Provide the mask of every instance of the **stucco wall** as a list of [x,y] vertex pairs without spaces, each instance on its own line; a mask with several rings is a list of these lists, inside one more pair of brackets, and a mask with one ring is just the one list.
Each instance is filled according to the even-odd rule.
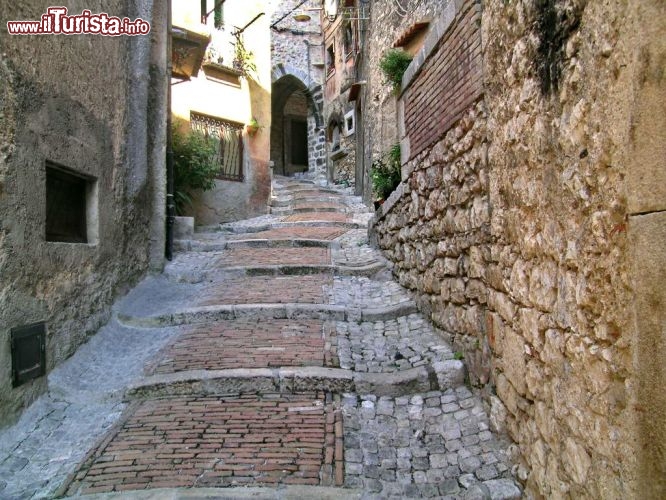
[[189,121],[191,111],[245,125],[254,117],[261,127],[253,137],[243,131],[243,156],[242,169],[244,178],[242,182],[222,180],[216,180],[214,188],[210,191],[193,193],[193,205],[187,208],[184,215],[193,215],[197,226],[206,226],[266,214],[270,191],[269,152],[271,121],[271,76],[269,26],[271,13],[261,1],[227,0],[224,4],[224,26],[220,29],[215,28],[211,17],[206,26],[199,22],[200,3],[183,0],[174,0],[173,25],[193,31],[212,35],[210,47],[223,56],[222,65],[233,65],[233,30],[247,25],[255,16],[265,12],[243,32],[243,42],[247,51],[252,52],[251,62],[255,65],[257,71],[251,71],[249,77],[239,78],[240,85],[232,85],[210,79],[203,69],[188,82],[172,85],[172,112],[175,117]]
[[[663,69],[665,12],[662,1],[601,2],[543,0],[538,2],[485,2],[480,28],[483,47],[483,97],[431,148],[427,147],[403,166],[404,183],[377,215],[374,230],[401,281],[418,292],[420,306],[447,331],[467,360],[471,382],[483,390],[491,407],[491,419],[497,428],[506,430],[517,443],[517,471],[531,496],[550,498],[664,498],[664,334],[666,330],[663,283],[664,255],[664,114],[653,111],[664,103]],[[435,107],[421,121],[430,124],[448,110]],[[462,10],[470,2],[453,0],[447,4]],[[462,83],[466,67],[455,73]]]
[[[46,388],[46,376],[12,389],[10,339],[10,328],[41,321],[47,321],[46,361],[49,371],[68,356],[109,318],[111,302],[140,277],[149,266],[160,268],[164,245],[164,233],[154,228],[153,215],[164,203],[164,147],[163,138],[165,62],[155,51],[167,51],[158,33],[151,49],[150,37],[132,39],[91,35],[8,36],[3,25],[0,53],[0,306],[0,425],[7,424]],[[96,179],[94,193],[98,210],[89,221],[89,234],[98,233],[88,244],[45,242],[46,180],[45,163],[49,160]],[[153,9],[152,2],[127,3],[121,0],[109,2],[69,2],[70,14],[86,9],[148,20],[158,32],[165,26],[166,9]],[[27,5],[3,2],[0,8],[0,20],[39,19],[51,3],[39,1]],[[157,137],[149,137],[147,131],[152,130]]]

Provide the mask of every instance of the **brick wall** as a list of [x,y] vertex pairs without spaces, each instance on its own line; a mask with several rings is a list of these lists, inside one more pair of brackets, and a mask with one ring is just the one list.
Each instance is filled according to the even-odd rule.
[[[478,0],[466,0],[463,4],[445,35],[441,39],[430,57],[411,81],[402,98],[405,104],[405,118],[406,132],[410,140],[410,158],[412,158],[439,139],[460,119],[468,108],[482,93],[482,59],[480,23],[481,15],[481,7]],[[424,122],[423,117],[430,118]]]

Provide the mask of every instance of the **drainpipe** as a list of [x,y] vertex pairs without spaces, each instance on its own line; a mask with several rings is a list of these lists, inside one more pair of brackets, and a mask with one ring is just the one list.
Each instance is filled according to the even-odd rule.
[[170,262],[173,257],[173,243],[175,216],[174,189],[174,173],[172,143],[172,131],[171,124],[172,120],[171,105],[171,85],[172,63],[172,13],[171,0],[167,0],[167,77],[169,81],[167,88],[167,105],[166,128],[166,165],[167,183],[166,206],[166,241],[165,256]]

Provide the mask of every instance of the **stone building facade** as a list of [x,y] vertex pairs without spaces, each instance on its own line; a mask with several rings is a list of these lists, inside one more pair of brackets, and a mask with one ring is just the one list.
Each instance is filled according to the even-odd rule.
[[[54,35],[7,35],[7,20],[39,20],[51,3],[43,1],[25,3],[1,2],[0,17],[3,21],[0,54],[0,425],[7,425],[47,387],[46,375],[109,319],[112,301],[142,276],[150,268],[161,269],[164,252],[165,164],[166,62],[166,5],[148,0],[129,3],[121,0],[105,2],[102,11],[121,17],[140,18],[152,24],[148,36]],[[85,8],[99,14],[89,2],[73,0],[68,2],[69,14],[80,14]]]
[[[404,76],[396,114],[403,156],[402,183],[376,215],[372,234],[391,262],[401,283],[415,291],[420,307],[449,335],[468,363],[470,382],[486,395],[495,427],[506,430],[517,444],[516,467],[528,494],[536,498],[663,498],[666,493],[666,438],[664,381],[666,299],[663,287],[666,258],[664,114],[653,112],[666,102],[662,63],[666,54],[666,15],[662,1],[597,3],[584,1],[486,2],[451,0],[440,10],[419,53]],[[366,91],[380,93],[374,79]]]
[[340,2],[334,1],[323,1],[321,13],[323,36],[323,57],[325,78],[324,89],[324,119],[326,126],[326,138],[328,170],[328,179],[336,184],[354,185],[356,172],[356,101],[350,98],[353,84],[358,84],[358,66],[361,47],[361,32],[367,15],[366,2],[349,0]]
[[[196,226],[206,226],[265,214],[270,190],[269,154],[271,123],[271,77],[269,28],[271,13],[263,1],[227,0],[216,8],[216,1],[194,2],[187,0],[171,0],[173,13],[172,18],[175,36],[183,32],[188,36],[209,37],[205,58],[200,71],[185,80],[172,79],[172,114],[187,127],[203,130],[209,135],[220,139],[220,170],[212,190],[194,193],[193,202],[183,215],[194,216]],[[246,126],[254,119],[260,127],[256,132],[248,132]],[[247,57],[239,56],[238,45],[240,39]]]
[[319,0],[276,0],[271,3],[272,15],[271,19],[272,97],[271,157],[274,173],[284,175],[307,172],[321,183],[326,183],[326,165],[325,132],[323,121],[323,91],[322,35],[319,13],[315,10],[319,4]]

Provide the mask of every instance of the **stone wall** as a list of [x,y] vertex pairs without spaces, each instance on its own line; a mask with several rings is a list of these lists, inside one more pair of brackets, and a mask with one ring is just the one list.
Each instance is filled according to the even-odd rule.
[[[320,7],[318,0],[309,0],[296,9],[301,0],[272,0],[267,8],[271,9],[271,54],[274,71],[273,84],[286,75],[297,78],[305,89],[308,102],[308,170],[322,183],[326,183],[325,128],[322,117],[323,109],[323,96],[321,87],[323,80],[322,47],[322,38],[319,13],[315,10],[306,10]],[[271,158],[275,165],[275,172],[280,174],[284,149],[283,128],[276,125],[271,132]],[[293,13],[304,11],[312,17],[309,21],[301,22],[294,20]],[[273,105],[273,115],[279,117],[282,113],[282,109],[276,109],[275,99]]]
[[[47,326],[46,353],[47,373],[69,356],[110,317],[111,302],[141,277],[148,267],[161,268],[164,251],[164,157],[166,76],[165,9],[148,1],[129,3],[120,0],[105,3],[103,11],[115,15],[148,20],[154,28],[149,36],[131,38],[78,35],[8,36],[5,30],[0,41],[0,253],[0,425],[7,425],[46,388],[46,376],[12,389],[10,329],[44,320]],[[46,161],[68,168],[88,178],[88,243],[46,242]],[[1,20],[27,19],[38,20],[51,3],[40,1],[27,4],[4,2],[0,5]],[[69,14],[77,14],[86,8],[98,13],[89,2],[69,1]]]
[[[424,144],[405,156],[402,184],[377,215],[373,230],[401,282],[416,291],[420,305],[450,336],[467,361],[471,382],[486,394],[494,426],[507,431],[517,444],[516,471],[533,498],[663,498],[666,491],[664,401],[665,327],[664,269],[663,237],[665,224],[664,113],[646,112],[664,103],[663,67],[666,13],[662,2],[600,2],[543,0],[534,2],[484,2],[480,32],[483,43],[483,98],[465,109],[452,127],[442,126],[433,147],[406,123],[407,143]],[[414,72],[428,65],[425,51],[423,60],[414,62],[405,78],[425,79],[427,74]],[[449,111],[434,105],[420,121],[430,123]],[[445,8],[461,12],[473,2],[452,0]],[[462,66],[452,72],[462,83],[471,70]],[[459,26],[454,21],[443,34],[443,43]],[[446,58],[433,51],[431,65],[435,67]]]

